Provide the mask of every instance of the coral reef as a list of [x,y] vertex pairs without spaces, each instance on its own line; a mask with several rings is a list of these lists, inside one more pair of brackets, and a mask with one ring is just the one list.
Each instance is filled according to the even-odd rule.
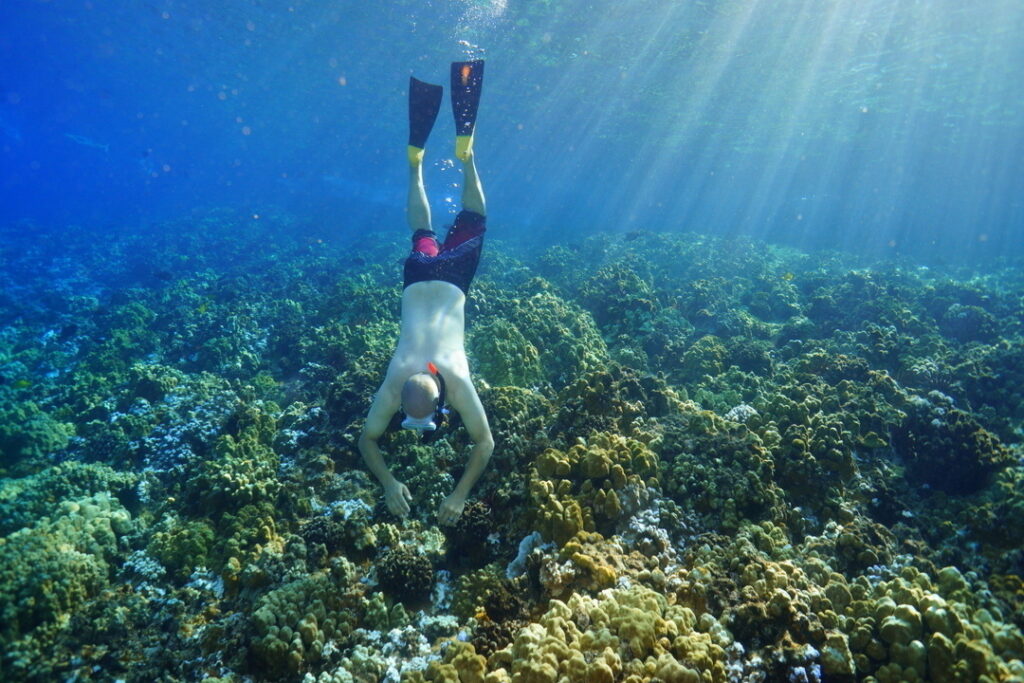
[[0,474],[11,473],[24,473],[23,460],[39,461],[49,455],[66,447],[75,430],[71,424],[59,422],[30,401],[17,404],[10,404],[0,407]]
[[332,641],[343,641],[352,631],[359,620],[358,600],[345,593],[354,570],[343,560],[329,572],[316,574],[290,582],[265,594],[255,606],[252,617],[257,635],[252,646],[260,673],[274,677],[298,673],[319,662],[325,643]]
[[398,236],[375,230],[356,246],[307,232],[287,215],[249,216],[213,210],[192,224],[166,224],[154,236],[123,235],[100,247],[73,236],[61,247],[77,257],[43,266],[43,247],[16,251],[0,240],[0,477],[0,669],[5,680],[437,681],[441,682],[1024,680],[1024,555],[1018,530],[1024,526],[1024,352],[1019,263],[981,275],[953,267],[926,269],[717,238],[635,231],[611,249],[600,239],[490,252],[467,302],[467,348],[473,377],[493,431],[495,452],[456,525],[440,528],[435,513],[462,473],[470,438],[456,416],[433,444],[396,429],[380,440],[389,465],[413,493],[412,512],[402,520],[389,514],[355,444],[398,337],[399,288],[393,260],[408,247]]
[[41,675],[41,659],[47,653],[47,645],[75,610],[98,596],[108,585],[119,554],[118,539],[131,532],[132,520],[127,511],[107,494],[101,493],[88,498],[62,502],[51,517],[45,517],[34,526],[21,529],[0,539],[0,620],[3,624],[0,640],[3,644],[5,667],[15,675]]
[[427,597],[432,589],[434,582],[434,570],[430,561],[424,554],[412,549],[402,547],[389,550],[382,554],[376,562],[380,588],[399,601],[415,603]]
[[648,498],[648,485],[657,486],[657,457],[641,442],[614,434],[599,433],[563,452],[549,448],[537,458],[531,473],[529,488],[537,518],[535,524],[544,537],[560,546],[581,531],[613,531],[618,521],[644,504]]

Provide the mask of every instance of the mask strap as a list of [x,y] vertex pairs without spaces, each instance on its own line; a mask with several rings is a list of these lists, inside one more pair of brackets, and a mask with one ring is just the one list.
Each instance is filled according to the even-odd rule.
[[439,427],[444,421],[448,411],[445,407],[446,397],[446,384],[443,376],[433,362],[427,362],[427,370],[437,379],[439,386],[439,395],[437,401],[437,407],[435,411],[435,416],[434,421]]

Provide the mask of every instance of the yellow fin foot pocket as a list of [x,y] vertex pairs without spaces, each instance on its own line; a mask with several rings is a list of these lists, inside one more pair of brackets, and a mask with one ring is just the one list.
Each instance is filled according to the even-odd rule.
[[407,145],[407,154],[409,162],[411,166],[418,166],[422,164],[425,151],[423,148],[412,145]]
[[455,153],[456,157],[463,162],[469,161],[473,153],[473,135],[461,135],[456,136]]

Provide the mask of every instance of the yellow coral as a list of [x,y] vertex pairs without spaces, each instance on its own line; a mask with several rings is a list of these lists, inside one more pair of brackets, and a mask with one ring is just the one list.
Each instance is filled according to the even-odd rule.
[[[552,599],[548,610],[537,623],[526,626],[517,635],[513,644],[492,656],[488,668],[511,667],[513,683],[565,683],[576,681],[603,683],[624,680],[642,683],[649,681],[714,682],[727,680],[725,648],[731,640],[727,632],[712,618],[703,623],[689,608],[669,604],[667,597],[641,586],[603,591],[595,599],[576,592],[565,602]],[[696,629],[699,622],[708,628],[704,633]]]
[[537,457],[531,472],[529,488],[536,516],[536,527],[546,539],[562,545],[580,531],[613,532],[614,522],[624,517],[628,509],[634,509],[647,498],[648,485],[657,485],[657,457],[645,443],[615,434],[598,433],[564,451],[549,448]]

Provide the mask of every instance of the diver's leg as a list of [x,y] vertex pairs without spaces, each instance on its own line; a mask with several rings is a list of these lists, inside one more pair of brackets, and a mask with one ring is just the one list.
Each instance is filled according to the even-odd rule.
[[471,211],[486,216],[486,204],[481,182],[475,164],[475,156],[471,150],[463,162],[464,176],[464,182],[462,194],[462,206],[463,210]]
[[424,185],[422,169],[425,145],[439,110],[443,92],[443,87],[410,78],[409,95],[409,110],[410,132],[407,153],[410,166],[409,188],[407,203],[407,217],[410,228],[414,231],[431,229],[431,216]]
[[452,62],[451,67],[451,99],[456,131],[455,153],[458,158],[465,163],[469,161],[472,154],[473,138],[484,73],[484,60],[474,60],[463,62]]
[[484,195],[475,164],[473,145],[476,121],[484,73],[484,60],[465,61],[451,64],[451,83],[452,105],[456,131],[456,156],[462,161],[464,170],[464,183],[462,197],[462,206],[463,210],[486,215]]
[[431,231],[431,215],[423,181],[422,160],[416,163],[410,162],[409,186],[407,204],[407,217],[408,223],[413,232],[421,230]]

